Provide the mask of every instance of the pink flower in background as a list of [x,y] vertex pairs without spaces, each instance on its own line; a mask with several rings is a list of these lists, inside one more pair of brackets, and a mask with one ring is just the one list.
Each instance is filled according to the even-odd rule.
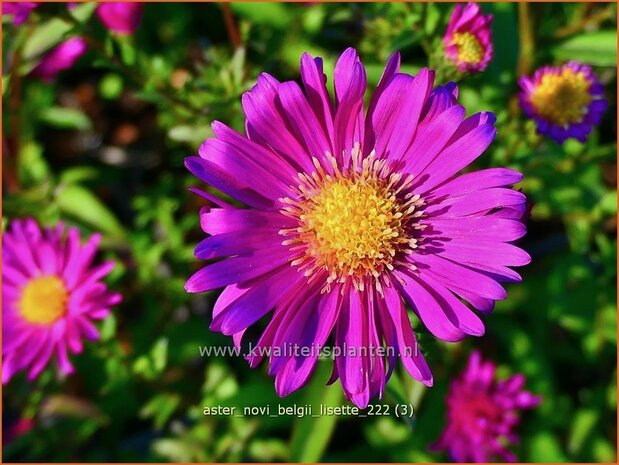
[[39,6],[39,2],[2,2],[2,15],[13,15],[13,24],[18,25],[24,23],[28,18],[33,9]]
[[70,228],[65,236],[65,227],[60,223],[54,228],[41,229],[33,219],[13,220],[2,238],[2,353],[3,359],[2,382],[7,383],[15,373],[21,370],[28,370],[28,380],[34,380],[47,365],[51,358],[56,357],[60,373],[69,374],[74,371],[67,354],[82,352],[82,339],[97,340],[100,335],[91,321],[107,318],[111,307],[122,301],[120,294],[110,292],[101,280],[113,270],[114,262],[107,262],[94,267],[93,262],[100,239],[100,234],[93,235],[85,245],[81,245],[78,228]]
[[519,83],[522,90],[519,96],[521,105],[526,116],[536,121],[538,133],[552,138],[561,144],[569,137],[585,142],[593,127],[599,124],[608,105],[607,101],[604,97],[604,88],[590,66],[573,61],[558,67],[545,66],[537,70],[531,77],[525,76],[520,78]]
[[542,399],[523,389],[525,378],[523,374],[517,374],[505,380],[497,381],[495,374],[496,367],[494,363],[482,360],[478,351],[471,354],[466,368],[460,377],[452,381],[446,401],[447,407],[447,425],[440,438],[431,448],[435,451],[446,451],[454,462],[493,462],[500,459],[512,462],[518,458],[506,447],[511,443],[516,443],[518,439],[515,430],[519,422],[519,411],[536,407]]
[[[239,209],[207,193],[200,193],[218,206],[200,211],[201,226],[209,236],[195,248],[197,258],[214,261],[195,273],[186,284],[187,292],[206,292],[224,287],[214,307],[211,329],[232,336],[238,346],[246,329],[274,310],[256,349],[280,349],[268,358],[278,394],[283,397],[304,385],[316,364],[319,353],[282,353],[284,347],[324,346],[332,334],[342,356],[336,357],[332,380],[340,378],[346,396],[363,409],[374,395],[381,396],[399,355],[411,376],[431,386],[432,375],[416,343],[404,300],[434,335],[449,342],[484,334],[484,322],[463,301],[487,315],[496,301],[506,298],[506,290],[498,283],[520,281],[520,275],[508,267],[529,264],[529,254],[509,243],[525,235],[525,227],[519,220],[526,208],[525,195],[508,188],[523,178],[518,172],[499,167],[457,175],[483,153],[495,137],[494,114],[482,112],[466,118],[455,84],[434,88],[434,73],[424,68],[415,77],[399,72],[400,56],[393,54],[365,113],[366,71],[354,48],[347,50],[339,57],[334,70],[335,102],[328,94],[321,60],[306,53],[301,58],[301,88],[295,81],[281,82],[264,72],[242,100],[246,118],[246,135],[239,134],[218,121],[212,124],[215,137],[205,141],[195,156],[186,158],[186,166],[198,178],[245,205]],[[247,357],[253,368],[265,357],[257,352]],[[388,356],[367,348],[384,346],[394,348]]]
[[35,426],[35,420],[30,418],[21,417],[13,421],[8,420],[6,425],[4,425],[4,418],[3,423],[2,440],[4,445],[8,445],[10,443],[14,441],[18,438],[30,432]]
[[105,27],[111,31],[119,35],[130,35],[136,30],[141,20],[143,12],[144,3],[118,2],[108,2],[104,3],[100,3],[97,7],[96,13],[99,18]]
[[493,55],[493,49],[490,26],[492,22],[493,15],[482,15],[479,5],[472,3],[465,4],[459,3],[455,8],[450,19],[446,32],[443,38],[443,43],[446,56],[452,61],[461,72],[478,72],[485,70]]
[[86,40],[80,37],[73,37],[60,44],[44,55],[38,65],[32,71],[32,75],[40,78],[46,81],[50,81],[57,76],[60,72],[71,68],[77,61],[87,50],[87,44]]

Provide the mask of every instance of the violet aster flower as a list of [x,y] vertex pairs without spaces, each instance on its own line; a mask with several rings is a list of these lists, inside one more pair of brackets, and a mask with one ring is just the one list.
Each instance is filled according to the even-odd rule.
[[61,43],[43,56],[40,62],[32,71],[32,75],[40,78],[45,81],[50,81],[57,76],[60,72],[71,68],[77,61],[87,50],[87,41],[81,37],[73,37]]
[[4,233],[2,239],[2,299],[3,303],[2,348],[3,361],[2,382],[7,383],[15,373],[21,370],[28,370],[28,379],[35,379],[55,354],[60,372],[67,374],[74,370],[68,356],[69,352],[78,353],[82,351],[82,338],[97,340],[100,335],[91,321],[104,319],[110,312],[110,307],[120,302],[121,298],[119,294],[109,292],[101,281],[114,267],[113,261],[96,266],[92,264],[100,238],[99,234],[94,234],[84,246],[80,245],[79,231],[75,228],[70,228],[65,236],[63,224],[59,224],[54,228],[40,229],[33,219],[12,220],[9,230]]
[[[459,297],[486,314],[506,293],[499,281],[518,281],[521,277],[507,266],[527,264],[530,258],[524,251],[508,243],[523,236],[526,227],[517,219],[525,209],[525,195],[505,187],[521,181],[521,174],[508,169],[494,168],[457,176],[458,172],[482,154],[495,137],[494,115],[484,112],[465,118],[465,109],[456,103],[457,90],[454,83],[433,90],[434,73],[423,68],[415,77],[399,72],[399,53],[392,56],[365,113],[366,71],[354,48],[341,54],[334,71],[335,102],[328,95],[321,60],[306,53],[301,58],[302,89],[296,82],[280,82],[264,72],[253,89],[242,96],[247,135],[241,135],[219,122],[212,123],[215,137],[204,141],[198,155],[186,158],[186,166],[198,178],[245,205],[241,209],[202,193],[219,207],[201,210],[201,226],[209,236],[196,247],[196,256],[203,260],[222,259],[196,272],[185,285],[188,292],[203,292],[225,287],[215,305],[211,329],[233,336],[238,346],[244,331],[274,308],[271,319],[249,360],[252,367],[258,364],[268,348],[281,348],[269,357],[278,395],[284,396],[302,386],[310,376],[319,354],[280,353],[287,347],[322,347],[334,332],[334,380],[340,377],[345,394],[358,406],[365,407],[373,395],[381,395],[399,354],[407,370],[416,379],[431,386],[432,374],[418,349],[403,298],[435,336],[451,342],[485,332],[481,319]],[[385,348],[392,353],[382,357],[377,347]]]
[[13,15],[13,24],[18,25],[22,24],[27,20],[33,9],[39,6],[39,2],[2,2],[2,15]]
[[443,39],[445,54],[456,66],[460,72],[478,72],[485,70],[493,55],[493,50],[490,25],[494,16],[482,14],[479,5],[472,3],[465,4],[460,3],[455,6]]
[[107,2],[105,3],[100,3],[97,7],[96,13],[103,24],[108,30],[119,35],[131,35],[137,28],[141,20],[143,12],[143,3],[119,2]]
[[468,364],[461,377],[452,381],[447,398],[447,425],[440,438],[431,448],[436,451],[447,451],[454,462],[493,462],[498,458],[512,462],[516,460],[516,456],[508,449],[506,444],[518,442],[515,430],[519,422],[519,411],[537,406],[542,399],[523,389],[525,378],[523,374],[517,374],[505,380],[499,381],[495,379],[495,365],[491,362],[482,360],[478,351],[471,354]]
[[544,66],[536,71],[532,77],[521,77],[519,83],[522,90],[519,96],[521,105],[526,116],[535,120],[538,133],[551,137],[560,143],[571,137],[584,142],[594,126],[598,125],[607,106],[607,102],[604,98],[604,89],[589,66],[572,61],[559,67]]

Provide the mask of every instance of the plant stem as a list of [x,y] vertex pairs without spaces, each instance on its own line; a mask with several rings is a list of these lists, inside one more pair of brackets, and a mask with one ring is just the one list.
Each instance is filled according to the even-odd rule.
[[10,132],[7,145],[4,142],[3,136],[3,150],[7,166],[4,171],[7,190],[10,193],[15,193],[20,190],[19,171],[19,158],[21,147],[21,115],[22,77],[19,71],[23,60],[23,48],[27,38],[31,35],[33,28],[32,22],[29,22],[25,35],[17,38],[18,43],[14,53],[11,68],[11,72],[10,91],[8,104],[9,108],[9,116],[8,114]]
[[228,3],[222,3],[221,6],[224,18],[224,20],[228,36],[235,50],[240,49],[243,45],[242,40],[231,9]]
[[532,65],[532,59],[534,55],[534,44],[533,29],[528,2],[518,3],[518,18],[520,42],[520,53],[517,68],[517,76],[527,75]]
[[581,31],[587,27],[598,25],[606,20],[611,19],[614,13],[612,6],[608,6],[608,7],[582,19],[576,23],[570,24],[556,30],[554,36],[556,38],[564,38]]

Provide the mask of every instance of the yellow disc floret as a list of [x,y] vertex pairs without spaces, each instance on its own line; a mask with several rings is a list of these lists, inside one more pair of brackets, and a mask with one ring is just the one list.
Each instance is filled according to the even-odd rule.
[[413,220],[422,214],[416,210],[421,204],[419,196],[405,191],[412,181],[412,176],[402,181],[402,175],[398,173],[387,174],[385,160],[376,160],[373,154],[361,160],[358,147],[353,151],[351,168],[341,173],[334,158],[330,157],[332,172],[327,173],[318,161],[314,160],[317,171],[311,177],[300,173],[302,184],[298,187],[299,199],[282,199],[288,206],[282,212],[299,220],[299,227],[291,230],[283,230],[281,234],[295,236],[283,243],[298,247],[302,255],[292,263],[305,271],[306,277],[323,268],[327,273],[327,286],[333,282],[344,282],[349,279],[356,288],[363,289],[367,279],[373,280],[380,291],[380,275],[387,270],[392,270],[401,253],[411,253],[417,246],[417,241],[411,234],[415,227]]
[[453,34],[452,43],[458,47],[458,60],[465,63],[472,64],[480,63],[484,57],[484,49],[481,43],[474,34],[467,32],[462,32]]
[[547,73],[541,78],[540,82],[533,91],[530,98],[531,102],[539,116],[555,124],[562,126],[581,122],[591,100],[591,96],[589,92],[590,82],[583,73],[577,72],[569,68],[565,68],[558,74]]
[[18,305],[20,314],[28,323],[43,325],[49,325],[53,323],[64,315],[66,311],[68,297],[68,293],[62,280],[56,276],[42,276],[31,280],[23,287],[21,298]]

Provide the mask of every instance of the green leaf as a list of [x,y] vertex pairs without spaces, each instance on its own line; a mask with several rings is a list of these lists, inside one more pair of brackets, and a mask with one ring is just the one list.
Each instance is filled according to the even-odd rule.
[[617,34],[616,30],[601,30],[603,31],[587,32],[571,38],[565,41],[555,48],[555,58],[566,60],[578,60],[589,64],[601,66],[616,66],[617,62]]
[[33,185],[40,184],[50,176],[50,169],[43,155],[43,151],[42,147],[33,141],[29,141],[23,145],[20,152],[19,165],[19,172],[20,178],[26,185]]
[[175,142],[185,143],[193,147],[198,147],[206,138],[212,137],[213,133],[211,127],[206,125],[202,125],[198,126],[194,125],[179,125],[171,128],[168,132],[168,137]]
[[284,27],[288,25],[291,19],[291,16],[287,8],[281,3],[244,2],[235,2],[229,4],[233,11],[238,15],[246,18],[256,24],[265,25],[276,27]]
[[149,402],[145,404],[140,412],[140,416],[143,418],[153,418],[156,429],[161,429],[169,419],[180,403],[181,399],[179,395],[170,393],[161,393],[152,398]]
[[558,439],[550,433],[546,432],[541,432],[532,439],[530,446],[530,455],[529,460],[533,462],[565,462],[566,458],[561,449]]
[[[328,444],[336,424],[338,416],[324,416],[317,417],[305,416],[297,420],[293,428],[291,443],[291,453],[290,462],[319,462]],[[329,363],[321,362],[318,366],[311,383],[308,387],[306,396],[302,404],[311,404],[315,412],[322,403],[328,406],[340,406],[343,400],[341,388],[337,385],[325,386],[324,382],[329,375]]]
[[439,9],[435,4],[431,3],[426,3],[425,6],[427,8],[425,21],[424,28],[427,35],[431,35],[433,33],[437,26],[441,16],[441,13]]
[[164,369],[167,363],[167,356],[168,342],[167,338],[161,338],[156,342],[151,351],[151,354],[153,362],[153,367],[157,373],[161,373]]
[[135,64],[137,53],[135,48],[132,42],[132,36],[119,36],[115,38],[119,46],[120,50],[121,59],[124,64],[128,66],[131,66]]
[[115,336],[116,332],[116,318],[114,314],[112,314],[103,320],[101,327],[101,332],[100,330],[101,341],[106,341],[110,340]]
[[59,188],[56,195],[56,201],[61,211],[94,228],[115,238],[120,238],[124,236],[124,232],[123,228],[114,215],[91,191],[79,185],[66,185]]
[[41,121],[51,126],[62,129],[70,129],[83,131],[92,129],[92,122],[86,114],[79,110],[63,107],[54,106],[41,111],[40,118]]
[[36,27],[36,28],[23,47],[23,56],[25,61],[29,61],[33,60],[62,41],[66,35],[73,27],[67,22],[58,18],[54,18]]
[[98,175],[97,171],[94,167],[78,166],[76,167],[68,168],[61,173],[59,180],[59,184],[77,184],[86,181],[96,179]]
[[102,97],[109,100],[117,99],[121,94],[123,90],[123,81],[121,77],[117,74],[109,73],[104,76],[101,80],[99,84],[99,91]]
[[96,10],[97,4],[96,2],[77,3],[73,8],[69,10],[71,15],[80,23],[84,23],[89,20]]
[[592,409],[582,409],[578,411],[573,419],[568,445],[568,450],[572,453],[578,454],[580,451],[585,441],[592,431],[598,420],[599,416],[599,412]]

